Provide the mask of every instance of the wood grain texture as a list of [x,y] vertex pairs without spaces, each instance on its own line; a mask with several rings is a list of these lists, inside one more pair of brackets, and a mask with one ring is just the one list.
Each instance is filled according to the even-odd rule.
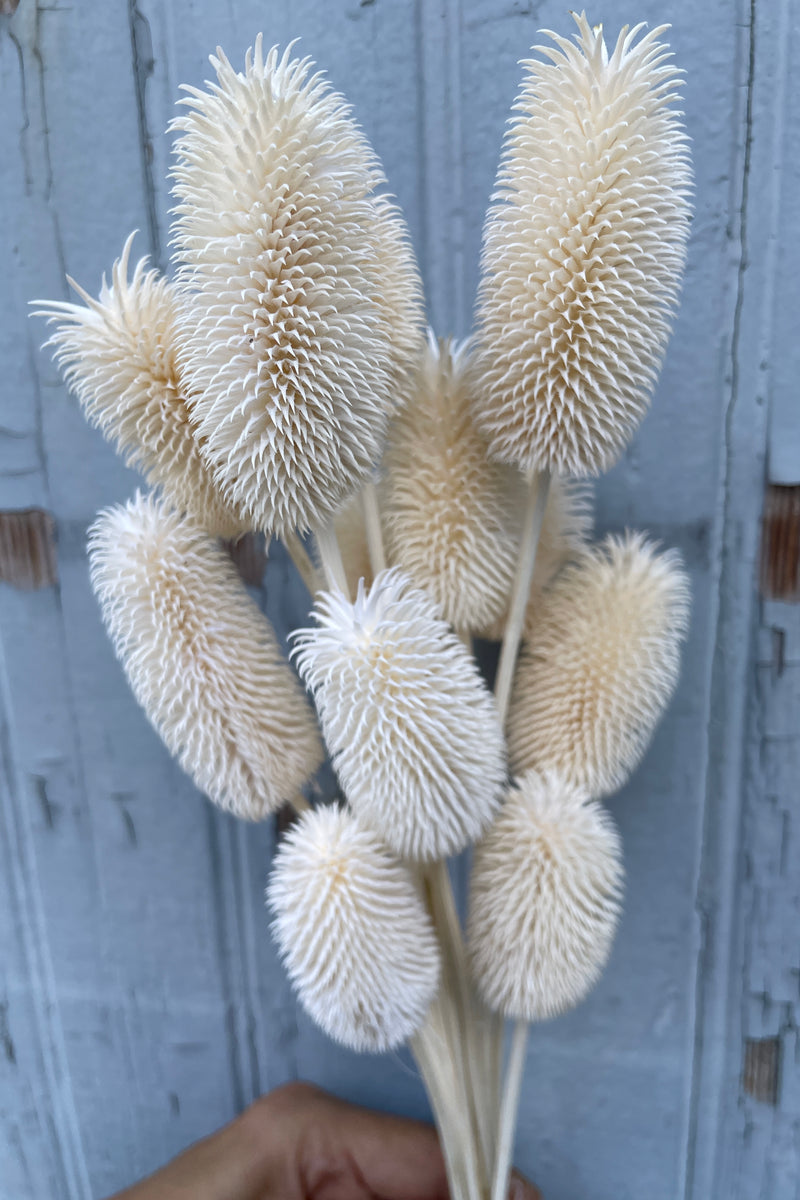
[[[25,0],[0,12],[0,509],[49,511],[57,527],[57,583],[31,593],[0,583],[0,1200],[87,1200],[121,1187],[225,1120],[261,1091],[300,1075],[350,1098],[402,1113],[425,1112],[424,1094],[407,1056],[358,1057],[333,1046],[298,1012],[269,936],[262,895],[276,834],[271,824],[243,826],[211,809],[172,763],[132,699],[100,624],[85,568],[85,530],[100,507],[129,495],[139,483],[81,417],[40,344],[45,330],[26,316],[29,299],[66,296],[66,272],[94,292],[132,227],[141,230],[134,251],[169,264],[168,126],[180,85],[209,78],[207,55],[220,43],[235,64],[261,29],[268,43],[300,42],[352,102],[409,220],[437,332],[468,333],[477,278],[481,227],[523,58],[542,27],[571,32],[564,0],[242,0],[222,6],[191,0],[100,0],[64,6]],[[581,1009],[533,1031],[516,1156],[550,1200],[754,1200],[800,1196],[799,909],[800,607],[757,596],[764,485],[800,484],[800,411],[796,401],[798,252],[800,13],[788,0],[672,0],[606,1],[594,12],[612,37],[623,20],[672,21],[671,42],[687,77],[684,106],[696,163],[695,219],[682,305],[652,412],[620,466],[598,486],[597,530],[639,525],[682,551],[692,576],[693,622],[679,691],[637,776],[611,803],[626,845],[627,895],[622,928],[605,978]],[[261,560],[248,553],[242,568],[282,639],[305,618],[309,600],[285,554],[272,548],[259,584]]]

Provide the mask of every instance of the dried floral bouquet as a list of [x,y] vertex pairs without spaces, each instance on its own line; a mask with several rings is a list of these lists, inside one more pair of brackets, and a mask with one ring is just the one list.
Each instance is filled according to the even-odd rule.
[[[301,1003],[330,1036],[357,1050],[382,1051],[411,1042],[439,1128],[454,1200],[501,1200],[506,1195],[528,1024],[560,1013],[585,997],[608,958],[619,911],[623,875],[619,834],[600,800],[618,789],[636,766],[675,685],[689,602],[679,559],[633,533],[589,545],[589,502],[578,481],[597,476],[619,457],[646,409],[663,355],[687,248],[690,172],[685,136],[674,104],[680,80],[658,30],[624,29],[612,51],[582,15],[573,41],[556,35],[526,67],[485,230],[475,336],[463,345],[425,337],[421,286],[401,214],[384,194],[380,165],[341,97],[304,61],[256,46],[239,73],[217,52],[217,82],[188,92],[175,128],[174,282],[138,263],[129,279],[130,238],[96,300],[75,285],[83,304],[39,303],[39,311],[56,323],[50,344],[84,410],[155,489],[101,514],[90,534],[91,577],[110,636],[139,702],[172,753],[216,804],[246,819],[264,819],[288,800],[300,814],[277,854],[268,890],[274,932]],[[312,807],[305,796],[325,753],[311,705],[266,619],[242,586],[222,542],[248,530],[283,540],[314,600],[314,626],[295,634],[294,662],[311,695],[341,788],[340,803]],[[446,859],[474,845],[466,932],[454,903]],[[486,687],[470,651],[473,636],[503,639],[494,694]],[[503,1064],[505,1018],[515,1023]]]

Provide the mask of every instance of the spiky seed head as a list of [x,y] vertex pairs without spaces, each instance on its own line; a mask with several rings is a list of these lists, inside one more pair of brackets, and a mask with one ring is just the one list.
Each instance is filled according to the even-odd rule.
[[355,816],[335,806],[305,813],[285,837],[278,851],[268,890],[268,901],[274,915],[273,929],[284,962],[304,1008],[329,1036],[355,1050],[379,1052],[396,1048],[419,1029],[437,990],[441,959],[432,924],[406,867],[385,849],[376,834],[362,825]]
[[201,790],[221,807],[247,819],[262,819],[295,793],[322,764],[322,746],[310,704],[280,650],[270,625],[245,590],[227,553],[189,518],[179,516],[151,497],[138,495],[126,504],[104,510],[90,531],[89,549],[92,585],[99,600],[105,624],[135,696],[166,745]]
[[234,539],[251,527],[241,511],[223,497],[192,433],[186,385],[178,363],[180,300],[174,287],[154,269],[148,270],[146,257],[139,260],[129,282],[128,265],[134,234],[129,235],[120,258],[113,264],[110,286],[104,278],[98,301],[73,284],[84,303],[38,302],[37,314],[48,317],[57,326],[46,344],[55,348],[55,358],[89,421],[100,428],[130,466],[140,469],[150,484],[160,488],[177,510],[190,513],[209,533]]
[[[545,514],[537,550],[534,573],[524,623],[523,638],[534,636],[538,612],[547,589],[565,564],[576,560],[584,550],[591,535],[593,522],[591,485],[554,476],[551,482]],[[510,528],[515,559],[518,554],[527,492],[526,479],[514,468],[502,466],[509,509],[513,515]],[[492,640],[502,640],[506,626],[508,594],[501,616],[489,625],[473,631],[480,636]]]
[[272,49],[264,59],[260,37],[239,74],[220,51],[212,61],[219,81],[206,92],[188,88],[187,111],[173,126],[179,132],[174,190],[178,203],[174,237],[186,301],[185,370],[195,396],[192,413],[217,477],[262,529],[276,532],[313,526],[334,513],[344,498],[364,481],[380,456],[388,414],[408,388],[421,330],[421,290],[398,209],[372,193],[383,178],[376,159],[341,97],[332,92],[308,60],[296,61]]
[[690,588],[676,552],[660,553],[638,533],[621,537],[611,535],[560,574],[539,608],[537,623],[519,661],[509,719],[509,752],[513,770],[553,768],[593,796],[609,795],[620,787],[641,758],[678,679],[681,644],[687,631]]
[[353,604],[338,593],[319,595],[314,613],[319,628],[298,631],[295,651],[301,674],[314,693],[327,745],[344,791],[355,812],[399,854],[410,859],[437,860],[458,852],[482,833],[496,809],[505,778],[504,743],[495,703],[480,677],[471,655],[446,623],[433,600],[398,569],[380,572],[368,593],[362,586]]
[[620,838],[612,820],[599,803],[589,800],[555,773],[528,772],[512,787],[497,818],[474,854],[470,889],[468,936],[473,978],[487,1006],[511,1018],[532,1021],[550,1018],[578,1004],[595,984],[608,958],[619,916],[623,876]]
[[596,475],[613,465],[646,411],[664,353],[686,255],[691,178],[686,139],[679,113],[671,106],[681,82],[666,45],[657,41],[665,26],[639,37],[642,26],[623,29],[610,56],[601,33],[580,16],[576,44],[550,33],[555,45],[541,48],[547,61],[530,61],[504,150],[495,197],[485,227],[478,311],[479,375],[484,388],[476,391],[476,415],[490,442],[492,455],[525,471],[546,468],[580,477]]
[[386,457],[385,512],[391,560],[408,572],[415,584],[429,592],[454,628],[465,631],[487,627],[500,616],[506,604],[514,572],[516,549],[512,532],[513,515],[502,466],[488,460],[486,439],[474,423],[468,383],[469,345],[438,341],[430,334],[416,394],[392,421]]

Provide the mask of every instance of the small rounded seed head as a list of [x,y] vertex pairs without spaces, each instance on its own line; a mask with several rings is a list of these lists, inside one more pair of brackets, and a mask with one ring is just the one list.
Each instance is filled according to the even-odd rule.
[[483,833],[497,807],[505,777],[505,748],[496,707],[479,674],[475,663],[427,593],[414,587],[407,575],[396,569],[379,573],[368,593],[362,586],[354,604],[338,593],[318,596],[315,614],[319,628],[298,631],[296,651],[300,672],[314,694],[328,748],[345,794],[354,811],[402,857],[431,861],[457,853]]
[[488,1007],[510,1018],[529,1021],[547,1019],[579,1004],[596,982],[609,956],[619,915],[623,878],[620,838],[612,820],[599,803],[590,800],[553,773],[528,772],[511,790],[497,818],[476,850],[472,869],[468,925],[468,938],[473,978]]
[[89,550],[92,585],[99,600],[105,624],[135,696],[166,745],[201,790],[219,806],[247,819],[263,819],[297,791],[319,767],[323,757],[320,737],[307,697],[281,653],[270,625],[248,595],[223,549],[190,519],[178,516],[157,500],[139,495],[127,504],[104,510],[90,532]]
[[610,536],[561,573],[538,609],[538,621],[518,665],[509,719],[509,755],[514,771],[552,768],[594,797],[616,792],[638,764],[679,678],[680,648],[689,624],[689,591],[687,578],[676,552],[660,553],[638,533],[621,537]]
[[416,585],[426,590],[441,608],[448,622],[461,631],[486,628],[501,615],[508,599],[516,558],[511,501],[505,482],[505,468],[488,460],[486,439],[475,425],[468,382],[469,349],[467,345],[435,340],[431,334],[416,393],[408,405],[399,411],[392,424],[386,457],[385,510],[391,561],[406,570]]
[[581,477],[597,475],[614,464],[645,414],[663,357],[686,256],[691,178],[686,135],[673,103],[681,80],[666,46],[657,40],[664,28],[639,36],[643,26],[623,30],[610,55],[599,29],[593,29],[582,14],[575,43],[551,33],[554,45],[541,48],[545,59],[526,62],[526,76],[506,142],[494,201],[485,227],[478,311],[479,373],[485,388],[476,394],[476,417],[488,438],[493,456],[522,470],[545,469]]
[[205,92],[190,88],[185,115],[175,121],[177,162],[173,174],[177,202],[174,238],[186,302],[183,367],[192,389],[192,415],[217,478],[260,528],[277,533],[314,526],[332,515],[345,497],[360,485],[380,458],[388,415],[410,388],[422,334],[421,288],[403,223],[396,207],[373,191],[383,181],[377,160],[345,104],[311,68],[310,62],[280,57],[274,48],[264,58],[260,38],[239,74],[221,53],[212,61],[219,80]]
[[354,1050],[378,1052],[396,1048],[419,1029],[437,990],[440,968],[439,948],[432,924],[408,871],[355,816],[334,806],[305,813],[284,838],[278,851],[268,889],[268,902],[274,915],[273,930],[290,978],[305,1009],[329,1036]]
[[151,485],[160,488],[175,509],[187,512],[208,532],[227,538],[236,538],[251,527],[243,513],[223,496],[203,458],[189,420],[189,400],[178,360],[181,303],[175,288],[155,270],[146,270],[147,258],[140,259],[128,281],[128,269],[133,233],[112,269],[110,286],[104,278],[98,301],[73,284],[84,304],[47,302],[36,311],[57,325],[47,344],[55,348],[55,357],[90,422],[99,427],[129,465],[139,469]]

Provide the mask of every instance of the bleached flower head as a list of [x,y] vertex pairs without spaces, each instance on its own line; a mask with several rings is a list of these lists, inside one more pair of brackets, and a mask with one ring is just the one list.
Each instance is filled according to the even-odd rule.
[[514,771],[552,768],[593,796],[609,795],[620,787],[640,760],[678,679],[681,644],[687,630],[689,611],[689,585],[676,552],[660,553],[638,533],[620,537],[610,536],[561,573],[542,603],[529,646],[524,650],[518,666],[509,719],[509,754]]
[[613,465],[646,411],[665,349],[684,264],[689,222],[690,165],[680,114],[670,106],[681,83],[667,47],[658,41],[664,26],[640,37],[642,26],[623,30],[610,55],[601,34],[581,15],[575,44],[552,33],[554,45],[541,48],[546,61],[531,60],[504,148],[495,201],[485,227],[478,312],[481,390],[476,390],[476,416],[490,443],[492,455],[525,471],[546,468],[576,476],[594,476]]
[[511,789],[501,811],[475,853],[472,870],[468,926],[468,937],[473,977],[485,1004],[511,1018],[532,1021],[552,1017],[578,1004],[596,982],[608,958],[619,916],[623,877],[620,839],[612,820],[599,803],[591,801],[553,773],[528,773]]
[[281,652],[269,623],[245,591],[226,552],[190,519],[178,516],[159,501],[139,495],[129,503],[104,510],[90,531],[89,549],[92,585],[100,603],[104,622],[135,696],[171,753],[213,802],[243,818],[262,819],[293,795],[322,764],[321,741],[308,700]]
[[129,282],[128,269],[133,233],[112,269],[110,286],[104,278],[98,301],[73,284],[84,303],[45,302],[36,311],[58,325],[46,345],[55,347],[55,358],[88,418],[115,446],[128,465],[140,469],[150,484],[159,487],[177,510],[190,513],[209,533],[235,539],[251,526],[240,511],[220,494],[190,426],[186,387],[178,363],[180,300],[173,286],[155,270],[146,270],[147,258],[140,259]]
[[278,851],[268,889],[268,901],[274,915],[273,930],[290,977],[306,1010],[329,1036],[355,1050],[379,1052],[396,1048],[419,1029],[437,990],[441,959],[432,924],[408,871],[354,815],[333,806],[305,813],[285,837]]
[[386,461],[385,511],[391,560],[409,573],[415,584],[429,592],[456,630],[470,631],[487,627],[501,615],[508,600],[516,559],[512,509],[502,466],[488,460],[486,439],[474,424],[468,380],[469,346],[436,340],[431,333],[416,395],[396,416],[391,426]]
[[505,777],[504,744],[496,707],[470,654],[442,617],[435,603],[398,569],[379,573],[368,593],[362,586],[354,604],[338,593],[318,595],[315,613],[319,628],[298,631],[296,652],[300,673],[314,694],[327,745],[347,799],[357,814],[399,854],[412,859],[437,860],[458,852],[482,833],[496,809]]
[[273,49],[263,58],[260,36],[241,73],[236,73],[220,50],[212,61],[219,81],[207,91],[188,89],[187,112],[173,123],[178,132],[174,191],[177,201],[174,237],[186,301],[184,368],[195,398],[193,412],[206,455],[220,481],[260,528],[278,533],[315,526],[335,512],[342,500],[365,480],[380,457],[388,415],[408,390],[418,354],[422,313],[419,280],[398,209],[372,192],[383,181],[378,162],[345,103],[311,68],[309,60],[295,61]]

